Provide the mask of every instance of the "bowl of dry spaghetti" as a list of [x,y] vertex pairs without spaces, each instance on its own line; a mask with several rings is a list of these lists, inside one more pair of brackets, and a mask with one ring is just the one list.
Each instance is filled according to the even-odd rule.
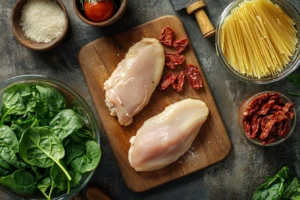
[[234,76],[243,81],[259,84],[268,84],[282,79],[294,71],[300,64],[300,47],[299,43],[300,37],[300,14],[294,5],[287,1],[275,0],[236,0],[229,5],[223,12],[219,20],[217,29],[216,42],[217,52],[226,69]]

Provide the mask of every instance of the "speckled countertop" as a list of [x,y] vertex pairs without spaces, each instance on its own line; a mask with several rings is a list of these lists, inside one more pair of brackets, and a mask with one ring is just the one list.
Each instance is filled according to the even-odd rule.
[[[20,45],[14,38],[9,26],[10,14],[15,0],[0,0],[0,82],[17,75],[30,74],[39,74],[58,79],[71,87],[84,97],[91,107],[94,106],[77,60],[77,54],[84,45],[100,37],[124,31],[130,28],[164,15],[176,15],[182,20],[213,94],[232,143],[232,150],[229,156],[222,162],[203,170],[143,193],[133,193],[126,187],[115,160],[104,131],[101,132],[103,156],[96,173],[90,183],[106,191],[114,199],[156,199],[175,199],[239,200],[250,199],[255,188],[265,180],[265,176],[274,174],[286,164],[300,177],[300,139],[298,138],[300,129],[297,127],[292,137],[279,146],[268,148],[263,148],[251,145],[238,130],[237,123],[237,112],[240,104],[246,97],[261,91],[270,90],[278,91],[285,94],[290,90],[297,90],[285,80],[264,86],[245,83],[234,78],[225,70],[215,52],[214,39],[204,39],[194,18],[186,14],[184,10],[176,12],[168,0],[129,0],[128,7],[123,17],[115,24],[107,28],[96,28],[85,24],[75,14],[71,0],[63,0],[69,14],[70,24],[70,31],[65,41],[59,47],[52,51],[44,53],[33,52]],[[229,4],[232,0],[206,0],[208,12],[213,24],[216,25],[218,19],[225,7]],[[297,114],[299,115],[300,97],[290,97],[297,107]],[[0,191],[0,200],[12,200],[7,195]],[[290,0],[296,7],[300,9],[300,0]],[[299,117],[297,123],[299,124]]]

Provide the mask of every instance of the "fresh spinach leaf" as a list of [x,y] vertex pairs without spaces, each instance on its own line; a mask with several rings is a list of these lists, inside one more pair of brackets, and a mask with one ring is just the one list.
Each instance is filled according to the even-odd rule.
[[82,173],[78,172],[70,171],[70,174],[72,178],[71,183],[71,185],[69,186],[73,187],[79,184],[80,181],[82,177]]
[[0,157],[9,164],[14,167],[19,169],[28,168],[29,166],[19,158],[19,156],[9,148],[7,147],[0,147]]
[[65,155],[64,160],[67,165],[70,164],[71,161],[76,158],[82,155],[85,151],[85,145],[84,143],[80,143],[73,140],[71,140],[71,141],[66,147],[65,145],[66,157]]
[[300,198],[300,182],[298,178],[296,176],[286,189],[282,197],[284,199],[292,199],[296,197],[297,196],[299,196]]
[[16,124],[12,124],[10,128],[11,128],[11,129],[15,134],[18,140],[19,142],[21,138],[24,131],[24,129],[20,127],[20,126]]
[[39,124],[39,122],[36,117],[36,114],[32,113],[31,114],[30,112],[25,115],[12,121],[13,124],[16,124],[21,127],[21,128],[25,130],[26,129],[31,127],[38,126]]
[[86,125],[89,125],[89,119],[87,117],[86,113],[84,109],[81,105],[77,100],[74,100],[72,103],[72,109],[82,118]]
[[273,177],[268,179],[268,181],[257,188],[252,197],[252,200],[279,200],[281,199],[284,192],[287,187],[287,184],[290,178],[289,171],[288,167],[284,167]]
[[37,180],[43,179],[41,178],[43,177],[42,173],[39,172],[39,168],[38,168],[35,166],[31,165],[31,168],[34,173],[36,176]]
[[0,177],[6,176],[12,173],[11,172],[9,169],[4,168],[0,166]]
[[41,180],[42,181],[38,183],[37,188],[42,192],[45,197],[49,200],[51,199],[51,193],[47,194],[46,193],[47,189],[51,186],[52,182],[50,177],[45,177],[45,178]]
[[60,112],[62,110],[66,107],[66,101],[64,97],[56,88],[45,86],[40,85],[36,85],[36,89],[37,89],[40,95],[40,100],[46,102],[50,111],[56,113]]
[[35,192],[36,188],[36,178],[30,173],[24,170],[17,170],[12,174],[8,176],[0,178],[0,184],[1,184],[8,187],[14,191],[21,194],[32,194]]
[[95,141],[89,141],[85,142],[85,149],[86,147],[84,154],[78,157],[71,161],[71,165],[74,172],[78,172],[83,173],[90,171],[96,168],[100,160],[101,155],[101,151],[98,145]]
[[24,132],[19,145],[20,149],[19,153],[22,159],[29,164],[43,168],[46,168],[52,166],[54,162],[58,165],[67,176],[69,180],[72,180],[66,169],[60,164],[59,160],[63,158],[65,154],[64,148],[61,142],[53,133],[49,128],[45,127],[34,127],[28,129]]
[[50,171],[50,176],[54,184],[54,187],[62,191],[66,189],[68,194],[70,190],[70,182],[58,165],[54,164],[53,164]]
[[23,161],[18,158],[16,154],[19,152],[19,143],[17,138],[15,134],[9,127],[5,125],[1,125],[0,128],[0,156],[2,161],[2,158],[5,162],[15,167],[20,169],[22,168],[26,168],[27,166]]
[[58,113],[51,122],[50,125],[55,134],[61,141],[68,136],[74,132],[80,129],[84,126],[84,122],[73,110],[69,109],[65,109]]
[[13,166],[10,166],[0,155],[0,167],[10,170],[12,167]]
[[15,134],[8,126],[4,125],[0,125],[0,147],[6,147],[10,149],[15,153],[17,153],[19,151],[19,147],[18,140]]
[[94,140],[94,138],[91,132],[88,130],[84,128],[83,128],[79,130],[78,130],[71,134],[71,136],[73,139],[74,140],[78,142],[86,141],[90,140]]
[[39,95],[37,107],[37,111],[39,118],[43,119],[46,121],[53,118],[59,112],[66,107],[66,101],[62,94],[55,88],[41,85],[36,85],[36,89],[37,89]]
[[31,86],[27,84],[16,84],[4,90],[3,95],[3,107],[2,109],[4,113],[3,114],[1,121],[2,125],[7,116],[12,114],[19,115],[24,115],[28,112],[35,112],[34,108],[36,105],[36,101],[33,95],[32,94],[32,90],[33,90]]

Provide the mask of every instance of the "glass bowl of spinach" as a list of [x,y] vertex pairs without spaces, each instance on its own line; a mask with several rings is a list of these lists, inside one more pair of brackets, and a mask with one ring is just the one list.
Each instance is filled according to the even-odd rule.
[[100,138],[97,122],[92,112],[86,102],[74,91],[69,87],[58,81],[44,76],[34,75],[26,75],[12,78],[0,83],[0,189],[17,199],[69,199],[76,195],[89,181],[93,175],[101,157]]

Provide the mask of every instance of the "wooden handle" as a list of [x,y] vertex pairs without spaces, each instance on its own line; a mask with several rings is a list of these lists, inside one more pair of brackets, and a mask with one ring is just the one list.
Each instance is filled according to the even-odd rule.
[[195,14],[195,16],[202,32],[205,38],[207,38],[212,37],[215,33],[216,31],[210,20],[205,12],[204,8],[206,5],[204,1],[199,1],[189,6],[187,9],[188,14]]
[[109,196],[99,189],[98,188],[90,187],[88,189],[87,187],[86,195],[86,199],[89,200],[112,200]]

